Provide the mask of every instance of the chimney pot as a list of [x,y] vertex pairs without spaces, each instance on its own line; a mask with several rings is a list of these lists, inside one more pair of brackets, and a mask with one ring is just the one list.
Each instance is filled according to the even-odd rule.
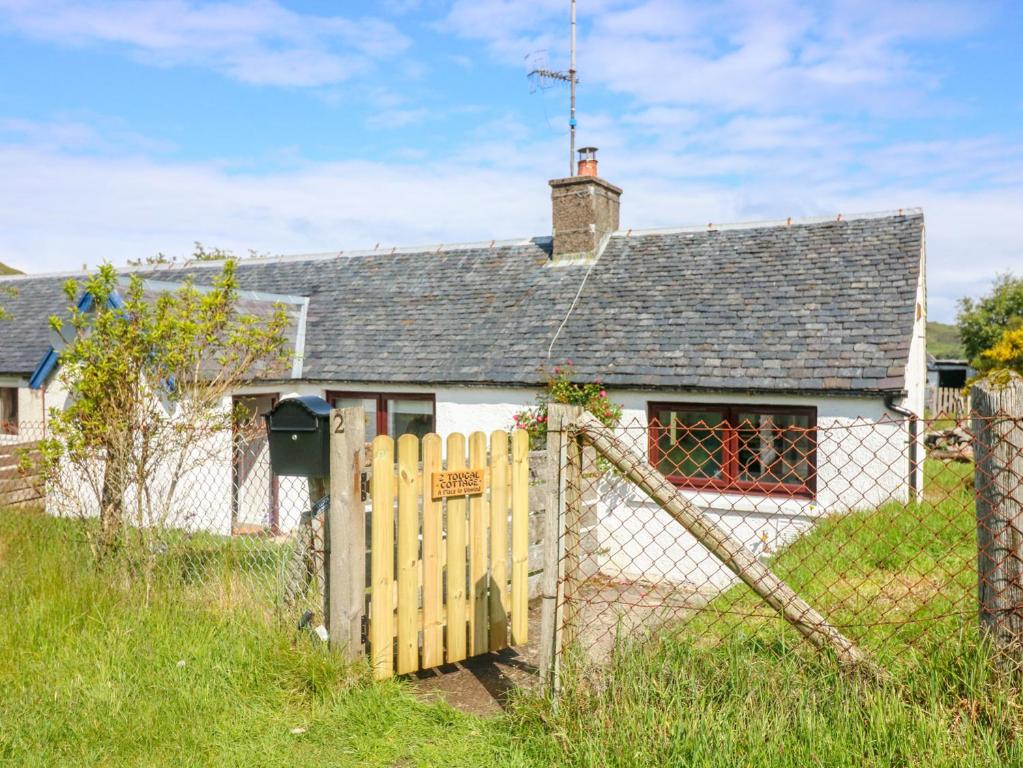
[[598,165],[596,155],[597,147],[586,147],[578,150],[579,157],[577,175],[594,177],[598,177]]

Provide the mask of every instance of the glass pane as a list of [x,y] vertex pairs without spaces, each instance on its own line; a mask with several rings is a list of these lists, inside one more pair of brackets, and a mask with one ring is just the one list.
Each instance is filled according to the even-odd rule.
[[365,413],[365,442],[371,442],[377,434],[377,401],[376,397],[361,398],[349,397],[334,397],[331,401],[332,407],[338,408],[362,406]]
[[667,476],[697,478],[717,478],[722,477],[724,418],[722,413],[713,411],[676,411],[665,409],[655,413],[658,454],[658,470]]
[[799,414],[776,414],[747,412],[738,414],[738,443],[739,481],[745,481],[804,485],[810,476],[810,457],[813,441],[811,416]]
[[434,431],[434,417],[432,401],[426,400],[388,399],[388,434],[396,439],[405,434],[413,434],[420,438]]

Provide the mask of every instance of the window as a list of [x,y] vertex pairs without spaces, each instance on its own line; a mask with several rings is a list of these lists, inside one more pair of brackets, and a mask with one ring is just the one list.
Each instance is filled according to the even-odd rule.
[[435,399],[433,394],[385,394],[354,392],[329,392],[326,398],[334,408],[360,406],[364,408],[366,420],[365,429],[365,438],[368,443],[378,434],[386,434],[396,439],[405,434],[413,434],[420,438],[429,433],[435,431]]
[[649,446],[651,462],[674,483],[682,487],[812,497],[816,490],[816,409],[809,407],[740,406],[668,403],[650,403],[649,408]]
[[18,389],[15,387],[0,387],[0,433],[5,434],[17,434],[18,430]]

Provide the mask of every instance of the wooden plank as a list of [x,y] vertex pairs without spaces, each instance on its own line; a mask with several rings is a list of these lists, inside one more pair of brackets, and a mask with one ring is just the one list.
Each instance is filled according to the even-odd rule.
[[578,633],[579,609],[576,597],[580,581],[580,561],[579,550],[582,513],[582,446],[579,437],[570,436],[566,444],[566,460],[562,467],[563,499],[563,541],[561,591],[559,602],[562,607],[562,615],[560,620],[561,636],[559,643],[561,650],[575,642]]
[[416,485],[419,459],[419,438],[412,434],[404,434],[398,440],[398,516],[397,539],[398,576],[397,669],[399,675],[418,670],[419,628],[417,620],[419,590],[417,565],[419,554],[419,509]]
[[16,464],[12,465],[4,465],[0,464],[0,479],[14,479],[27,477],[41,479],[39,473],[34,471],[30,471],[26,472],[21,469],[20,465]]
[[[464,498],[449,498],[446,503],[447,519],[447,565],[446,569],[447,639],[447,659],[449,663],[461,660],[466,657],[466,503]],[[465,437],[453,432],[447,439],[447,470],[465,469]]]
[[0,495],[0,507],[27,504],[44,500],[42,495],[37,489],[26,489],[19,491],[13,491],[6,493]]
[[[469,498],[469,534],[470,538],[469,551],[470,593],[472,608],[469,618],[469,655],[483,654],[488,648],[488,559],[487,554],[488,504],[484,495]],[[474,469],[485,469],[487,461],[487,443],[485,434],[477,431],[469,435],[469,455],[470,467]]]
[[352,659],[363,654],[362,623],[365,607],[366,572],[365,511],[361,496],[361,482],[364,436],[364,418],[362,406],[352,408],[336,409],[331,412],[330,472],[330,488],[331,500],[328,515],[327,538],[329,543],[328,564],[328,628],[331,648],[345,653]]
[[529,485],[529,434],[524,430],[519,429],[512,432],[511,445],[512,462],[511,467],[512,544],[511,627],[512,632],[511,645],[522,645],[528,641],[528,586],[529,512],[528,507]]
[[371,615],[372,625],[370,638],[374,676],[378,679],[389,677],[393,669],[393,629],[394,521],[394,443],[388,435],[378,435],[372,442],[373,472],[371,484],[372,500],[372,540],[371,559],[372,579]]
[[[442,503],[424,495],[423,506],[422,580],[423,584],[423,668],[438,666],[444,662],[443,569],[446,556],[443,550]],[[440,436],[432,433],[423,437],[423,478],[431,476],[433,472],[440,471],[442,464],[442,442]]]
[[31,489],[41,493],[43,484],[40,478],[34,477],[22,477],[4,480],[0,480],[0,494]]
[[496,651],[509,646],[508,628],[511,604],[508,586],[508,488],[509,475],[508,454],[508,432],[496,429],[490,436],[490,549],[489,634],[489,650]]
[[584,411],[581,406],[552,403],[548,407],[547,462],[547,498],[545,514],[544,559],[544,571],[542,589],[541,635],[539,649],[540,685],[558,695],[560,688],[560,663],[561,659],[564,599],[564,560],[565,506],[567,498],[565,469],[568,459],[568,435],[562,430]]

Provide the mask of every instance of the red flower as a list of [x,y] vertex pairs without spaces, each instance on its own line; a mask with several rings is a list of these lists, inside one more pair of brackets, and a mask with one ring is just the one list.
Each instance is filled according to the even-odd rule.
[[605,390],[601,390],[599,394],[600,397],[605,398],[607,397],[607,394]]

